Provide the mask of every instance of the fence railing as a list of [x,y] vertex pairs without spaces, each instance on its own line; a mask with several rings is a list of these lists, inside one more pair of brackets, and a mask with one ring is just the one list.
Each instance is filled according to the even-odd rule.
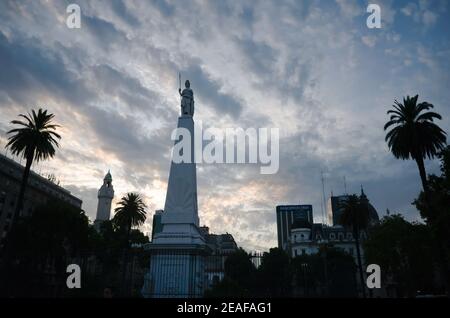
[[[151,252],[149,268],[144,277],[144,285],[142,289],[142,294],[144,297],[159,298],[174,298],[183,297],[192,298],[203,297],[205,291],[223,279],[225,275],[225,262],[231,253],[215,254],[202,254],[189,251],[175,250],[159,250]],[[262,253],[249,253],[250,259],[255,267],[259,267],[261,263]]]

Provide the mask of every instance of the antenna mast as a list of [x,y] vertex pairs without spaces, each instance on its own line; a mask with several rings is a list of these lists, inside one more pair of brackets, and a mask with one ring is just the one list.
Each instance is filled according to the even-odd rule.
[[323,171],[321,171],[321,175],[322,189],[322,195],[323,203],[322,201],[323,206],[322,213],[322,221],[325,225],[326,221],[325,223],[326,206],[325,191],[325,187],[324,185],[325,183]]
[[348,194],[347,190],[346,177],[345,176],[343,177],[344,181],[344,192],[345,190],[344,194],[347,195]]

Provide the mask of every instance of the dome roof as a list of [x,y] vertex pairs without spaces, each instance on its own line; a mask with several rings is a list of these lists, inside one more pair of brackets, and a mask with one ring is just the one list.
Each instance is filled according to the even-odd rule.
[[365,193],[364,192],[362,185],[361,186],[361,193],[360,198],[366,201],[368,205],[369,215],[369,222],[371,223],[375,223],[379,221],[379,217],[377,211],[369,201]]
[[369,203],[369,221],[372,222],[377,222],[379,221],[379,217],[377,212],[375,208]]

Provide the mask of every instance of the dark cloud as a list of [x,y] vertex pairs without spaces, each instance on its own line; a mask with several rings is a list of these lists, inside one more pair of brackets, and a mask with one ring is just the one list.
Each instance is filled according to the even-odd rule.
[[117,15],[119,17],[128,24],[132,27],[140,27],[140,23],[137,17],[132,14],[125,4],[125,2],[121,0],[111,0],[110,2],[113,10]]
[[84,26],[86,26],[90,33],[94,38],[97,43],[105,50],[110,50],[119,46],[127,45],[126,44],[128,41],[126,34],[122,31],[116,28],[114,24],[101,18],[94,16],[82,15],[82,21],[83,25],[81,29],[82,31]]
[[19,38],[17,42],[11,41],[0,30],[0,91],[4,92],[12,99],[21,104],[29,104],[33,95],[43,89],[49,93],[64,98],[76,105],[85,103],[88,99],[93,97],[93,93],[88,90],[77,74],[68,70],[60,52],[49,50],[43,47],[41,41],[35,38]]
[[210,78],[198,64],[193,64],[188,68],[183,70],[181,74],[188,74],[192,86],[196,94],[200,96],[203,101],[205,106],[213,107],[219,114],[225,114],[229,115],[233,118],[237,118],[242,111],[243,107],[240,101],[234,96],[220,92],[221,87],[220,83]]
[[126,105],[133,109],[136,108],[144,111],[153,112],[158,111],[158,115],[168,117],[167,109],[161,101],[156,93],[143,86],[139,80],[130,76],[125,73],[121,72],[109,65],[103,64],[102,65],[98,65],[93,68],[94,77],[99,89],[101,90],[110,97],[115,96],[120,97]]
[[276,60],[279,53],[274,49],[268,45],[264,43],[259,43],[254,41],[250,39],[244,39],[236,38],[237,45],[242,49],[242,53],[245,58],[248,65],[253,73],[255,73],[258,77],[262,77],[267,78],[265,77],[274,72]]
[[[152,5],[156,7],[165,17],[168,17],[173,15],[175,11],[175,6],[172,4],[168,3],[168,1],[166,0],[154,0],[153,2],[152,0]],[[184,5],[182,4],[180,3],[180,5]]]
[[[97,137],[99,142],[98,147],[116,155],[124,165],[123,171],[129,181],[137,188],[143,187],[147,184],[151,184],[153,177],[152,171],[162,171],[162,175],[168,174],[168,170],[170,163],[167,157],[170,153],[172,142],[170,138],[171,130],[174,129],[176,124],[172,127],[158,131],[150,136],[145,136],[142,132],[140,126],[140,118],[129,115],[121,115],[110,111],[92,107],[87,113],[89,114],[89,125]],[[108,162],[108,158],[103,158],[103,162]]]

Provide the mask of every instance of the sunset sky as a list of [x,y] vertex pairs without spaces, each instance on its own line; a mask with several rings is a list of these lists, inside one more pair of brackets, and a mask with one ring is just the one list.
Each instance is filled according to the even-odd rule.
[[[43,174],[53,173],[64,187],[83,200],[83,207],[92,221],[95,216],[98,190],[107,171],[111,170],[117,201],[128,191],[140,192],[148,205],[149,217],[143,231],[150,232],[153,211],[164,207],[172,143],[170,136],[179,116],[178,72],[191,83],[195,96],[195,120],[202,120],[204,127],[280,128],[280,168],[276,175],[261,175],[259,165],[239,164],[197,165],[199,212],[201,224],[209,226],[213,233],[232,233],[238,244],[249,250],[264,250],[276,245],[275,206],[281,204],[313,204],[315,220],[320,223],[322,194],[321,171],[325,172],[325,195],[344,193],[344,176],[348,193],[359,193],[361,185],[381,217],[389,210],[403,214],[409,220],[419,220],[419,214],[411,204],[420,190],[420,180],[415,162],[396,160],[389,152],[384,139],[383,125],[388,119],[386,112],[395,100],[407,95],[419,94],[419,100],[431,102],[444,119],[438,123],[447,132],[450,126],[450,3],[446,0],[424,1],[359,1],[355,0],[289,1],[140,1],[9,1],[1,0],[0,5],[0,147],[3,154],[11,119],[33,108],[43,107],[54,113],[62,135],[61,146],[53,160],[33,165],[34,170]],[[382,29],[370,29],[366,27],[367,2],[381,5]],[[71,2],[79,4],[82,13],[80,30],[66,27],[66,7]],[[439,162],[426,161],[428,173],[439,172]]]

